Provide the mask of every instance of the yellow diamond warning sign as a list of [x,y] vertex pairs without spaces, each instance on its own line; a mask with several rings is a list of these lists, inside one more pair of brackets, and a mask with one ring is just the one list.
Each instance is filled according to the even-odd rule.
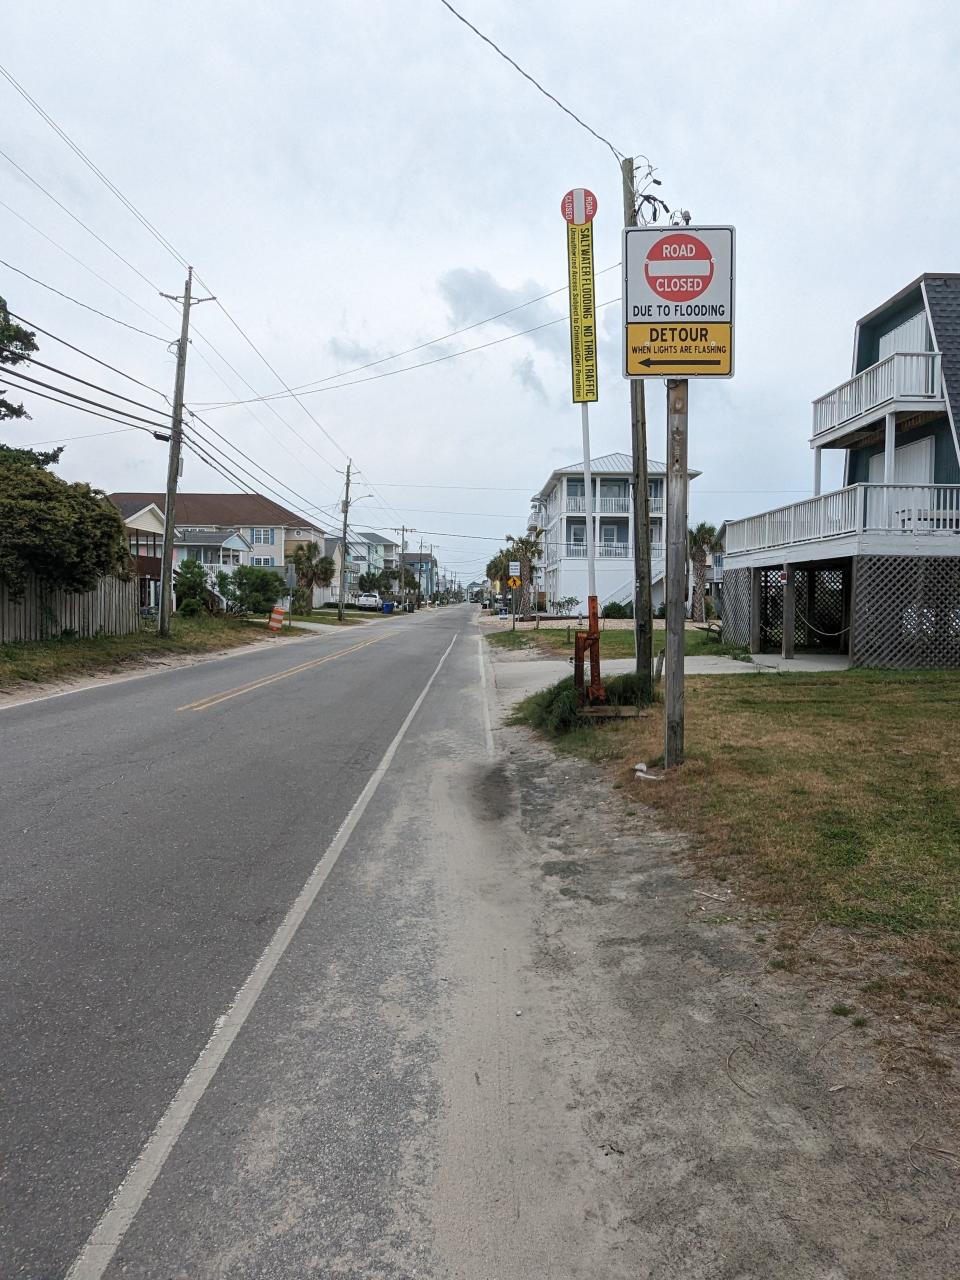
[[700,323],[680,324],[628,323],[626,327],[626,374],[633,377],[654,376],[674,377],[707,376],[730,376],[732,369],[732,328],[730,324]]

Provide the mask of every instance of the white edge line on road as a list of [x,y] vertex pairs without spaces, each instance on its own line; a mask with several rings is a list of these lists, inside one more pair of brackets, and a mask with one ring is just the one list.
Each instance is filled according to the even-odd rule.
[[494,759],[495,752],[486,676],[486,657],[484,637],[481,633],[477,637],[479,644],[478,654],[479,660],[481,688],[482,714],[485,742],[488,759]]
[[118,1189],[66,1275],[65,1280],[100,1280],[186,1127],[191,1116],[254,1007],[387,772],[398,749],[459,636],[454,636],[365,786],[227,1011],[217,1021],[211,1036]]

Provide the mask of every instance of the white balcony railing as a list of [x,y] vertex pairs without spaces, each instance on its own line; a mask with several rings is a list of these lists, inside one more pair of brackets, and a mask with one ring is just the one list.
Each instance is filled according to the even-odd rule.
[[581,497],[567,496],[565,504],[565,510],[569,513],[585,513],[585,497]]
[[599,497],[597,504],[597,511],[601,514],[628,514],[630,506],[629,499],[625,497]]
[[939,352],[894,353],[866,369],[856,376],[813,402],[813,432],[815,436],[895,400],[937,400],[942,398],[941,357]]
[[960,534],[960,486],[859,484],[727,524],[725,551],[727,557],[742,553],[865,533],[916,534]]
[[664,502],[663,498],[656,498],[650,497],[648,500],[648,511],[650,515],[663,514],[664,510]]

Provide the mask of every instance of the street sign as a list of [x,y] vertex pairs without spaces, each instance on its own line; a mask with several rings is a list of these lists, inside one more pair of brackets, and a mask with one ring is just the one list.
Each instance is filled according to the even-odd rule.
[[655,377],[732,377],[734,369],[735,230],[730,226],[662,227],[625,228],[623,243],[624,286],[623,290],[624,376],[628,378]]
[[521,579],[517,576],[510,576],[507,580],[507,584],[512,590],[518,588],[521,584]]
[[521,573],[520,561],[510,561],[508,564],[508,573],[510,577],[519,577]]
[[583,225],[592,221],[596,213],[597,203],[594,193],[585,188],[577,188],[567,192],[561,203],[561,209],[564,219],[569,223],[576,225]]
[[597,210],[596,197],[588,189],[578,188],[567,192],[561,203],[561,211],[568,225],[567,232],[572,384],[573,403],[597,402],[598,398],[597,348],[592,222]]

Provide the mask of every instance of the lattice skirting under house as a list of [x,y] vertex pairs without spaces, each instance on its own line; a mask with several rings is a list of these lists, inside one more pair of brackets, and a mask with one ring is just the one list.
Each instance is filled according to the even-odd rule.
[[853,634],[853,662],[856,666],[943,669],[960,667],[960,557],[866,556],[857,558]]
[[723,634],[725,642],[749,648],[750,638],[751,574],[750,568],[736,568],[724,571],[723,578],[722,611],[723,617]]

